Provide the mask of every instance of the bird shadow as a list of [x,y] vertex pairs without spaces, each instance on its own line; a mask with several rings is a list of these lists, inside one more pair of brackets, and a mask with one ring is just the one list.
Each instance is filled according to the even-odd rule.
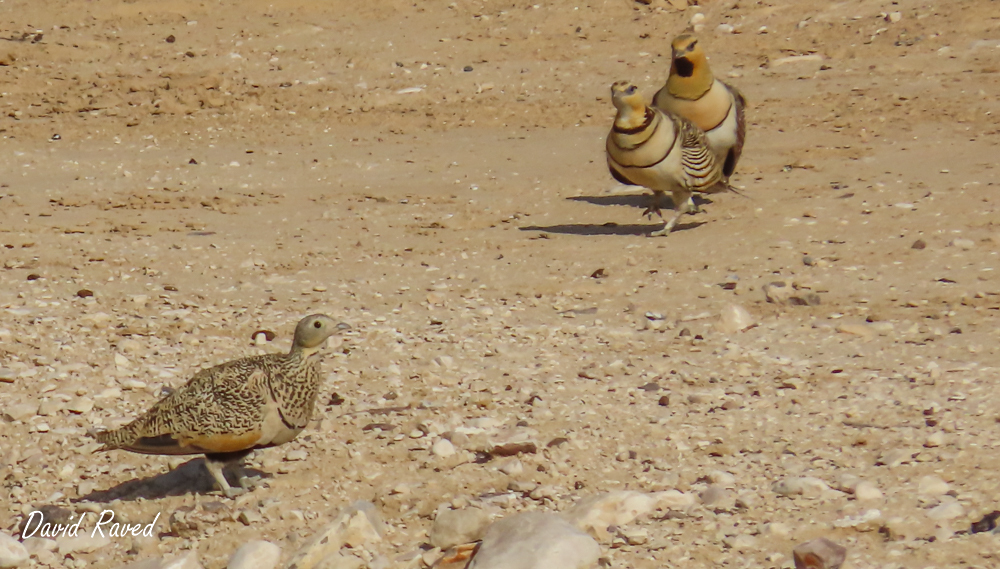
[[[117,500],[129,502],[141,499],[152,500],[173,496],[179,496],[191,493],[206,494],[217,492],[214,480],[205,467],[204,458],[195,458],[170,471],[146,477],[126,481],[106,490],[96,490],[72,501],[81,502],[107,503]],[[267,474],[254,468],[244,467],[247,477],[253,479],[271,478]],[[229,479],[231,484],[235,482],[230,475]]]
[[[663,228],[663,223],[649,224],[630,224],[620,225],[616,223],[611,222],[603,224],[566,224],[546,226],[532,226],[520,227],[519,231],[537,231],[544,233],[593,236],[600,235],[635,236],[648,235]],[[680,223],[674,227],[673,232],[688,230],[704,224],[706,222],[693,222],[691,223]]]
[[[648,193],[641,194],[622,194],[598,196],[577,196],[565,198],[568,200],[588,203],[593,205],[606,206],[623,206],[641,208],[645,209],[649,206],[654,196]],[[660,200],[659,206],[663,209],[674,209],[673,201],[669,195],[664,195]],[[694,195],[693,199],[696,206],[700,206],[713,203],[712,200],[699,195]]]

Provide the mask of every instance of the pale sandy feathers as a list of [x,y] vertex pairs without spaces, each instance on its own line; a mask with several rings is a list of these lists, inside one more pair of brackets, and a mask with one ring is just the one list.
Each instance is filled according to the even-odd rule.
[[644,214],[656,213],[662,217],[658,205],[660,195],[670,192],[674,204],[675,214],[655,235],[664,235],[673,230],[682,215],[691,209],[691,198],[694,193],[712,193],[720,190],[721,168],[708,144],[704,133],[689,121],[647,105],[635,86],[627,82],[617,82],[612,87],[612,98],[617,110],[615,122],[607,137],[606,150],[609,169],[613,177],[622,183],[643,186],[653,191],[653,202]]

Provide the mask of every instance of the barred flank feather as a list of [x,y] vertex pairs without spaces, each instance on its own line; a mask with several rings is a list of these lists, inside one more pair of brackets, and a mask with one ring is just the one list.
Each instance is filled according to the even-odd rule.
[[627,82],[617,82],[612,87],[612,98],[618,111],[615,122],[607,139],[606,150],[609,169],[614,178],[627,184],[647,187],[654,192],[653,203],[644,214],[660,213],[657,203],[660,193],[671,192],[676,213],[657,234],[668,234],[675,226],[681,216],[690,209],[692,193],[712,193],[724,188],[719,184],[722,175],[721,166],[701,130],[689,121],[646,105],[635,86]]

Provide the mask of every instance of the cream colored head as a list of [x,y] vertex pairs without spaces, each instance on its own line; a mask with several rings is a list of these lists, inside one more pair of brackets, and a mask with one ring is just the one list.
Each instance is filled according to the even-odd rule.
[[644,99],[636,86],[628,81],[619,81],[614,83],[611,88],[613,103],[618,110],[620,114],[637,113],[643,116],[646,106]]
[[292,351],[300,350],[313,351],[321,347],[330,336],[336,333],[351,329],[347,323],[338,323],[330,317],[320,314],[315,314],[303,318],[296,327],[292,345]]
[[675,38],[672,43],[672,62],[667,87],[670,94],[676,97],[693,100],[699,98],[711,88],[714,80],[707,58],[696,37],[688,34],[684,34]]

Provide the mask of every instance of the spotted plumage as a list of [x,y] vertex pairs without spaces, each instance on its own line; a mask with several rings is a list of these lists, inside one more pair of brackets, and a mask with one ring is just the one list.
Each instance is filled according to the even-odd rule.
[[684,33],[672,41],[672,64],[666,84],[654,95],[653,106],[689,120],[706,133],[707,140],[721,166],[724,183],[727,187],[741,157],[746,134],[745,119],[745,99],[737,89],[713,77],[706,55],[695,37]]
[[634,84],[623,81],[612,84],[612,100],[618,112],[606,142],[606,152],[610,173],[621,183],[646,187],[653,192],[652,203],[643,215],[655,213],[662,217],[658,204],[662,193],[671,193],[676,215],[653,235],[666,235],[675,227],[680,217],[690,209],[692,193],[713,193],[726,188],[720,186],[721,171],[702,131],[685,119],[648,106]]
[[[241,492],[230,487],[223,472],[225,466],[236,463],[255,449],[276,446],[294,439],[306,426],[310,420],[321,383],[320,350],[330,335],[349,328],[345,323],[338,324],[325,315],[311,315],[301,320],[297,325],[290,352],[286,354],[273,354],[236,359],[198,372],[184,385],[152,406],[146,413],[119,429],[94,433],[94,437],[103,444],[101,451],[119,449],[145,454],[168,455],[205,454],[208,469],[227,496],[233,496]],[[240,473],[240,485],[246,490],[245,477]]]

